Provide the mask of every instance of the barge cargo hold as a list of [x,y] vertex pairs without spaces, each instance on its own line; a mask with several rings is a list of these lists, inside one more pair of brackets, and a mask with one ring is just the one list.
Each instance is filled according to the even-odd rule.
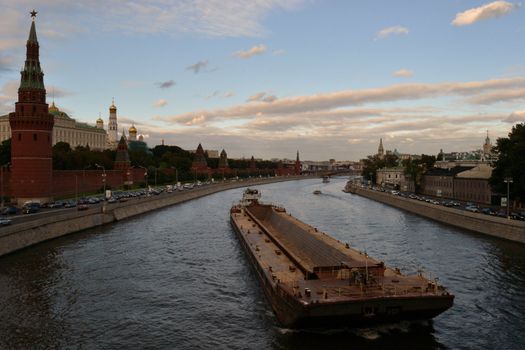
[[280,323],[289,328],[347,326],[356,326],[412,320],[423,320],[435,317],[452,306],[454,298],[443,286],[420,275],[408,276],[401,274],[399,270],[386,267],[383,262],[378,261],[321,232],[288,214],[284,208],[259,202],[260,193],[256,190],[247,189],[240,204],[231,207],[230,218],[233,227],[254,268],[266,295]]

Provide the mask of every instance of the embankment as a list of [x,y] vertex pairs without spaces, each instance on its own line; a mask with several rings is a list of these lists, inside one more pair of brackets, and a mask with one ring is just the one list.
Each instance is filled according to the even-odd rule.
[[405,210],[418,215],[446,224],[475,232],[505,239],[521,243],[525,243],[525,222],[496,217],[478,213],[473,213],[466,211],[437,205],[429,203],[401,197],[386,193],[358,187],[351,187],[349,192],[401,209]]
[[169,206],[177,204],[222,191],[236,188],[266,184],[285,181],[306,179],[302,176],[290,176],[242,181],[216,184],[194,189],[155,196],[131,199],[127,202],[111,204],[91,208],[85,211],[76,211],[71,209],[34,214],[34,219],[15,223],[9,226],[0,228],[0,256],[19,250],[44,241],[56,238],[72,233],[117,221]]

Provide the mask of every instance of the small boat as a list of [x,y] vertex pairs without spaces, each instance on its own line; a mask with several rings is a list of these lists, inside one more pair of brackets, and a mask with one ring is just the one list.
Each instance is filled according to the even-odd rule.
[[322,182],[325,183],[329,183],[330,181],[330,177],[328,176],[323,176],[323,178]]
[[319,195],[323,193],[319,190],[315,190],[314,189],[313,194]]

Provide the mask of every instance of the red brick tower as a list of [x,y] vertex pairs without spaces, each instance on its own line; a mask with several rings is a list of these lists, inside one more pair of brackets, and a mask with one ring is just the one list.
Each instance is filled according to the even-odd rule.
[[208,166],[206,160],[204,151],[202,146],[199,142],[192,164],[192,168],[194,171],[201,172],[206,172],[208,168]]
[[301,173],[301,163],[299,157],[299,151],[297,151],[296,161],[295,162],[294,167],[294,171],[295,175],[300,175]]
[[11,154],[12,172],[11,181],[12,195],[20,205],[28,200],[46,202],[52,199],[52,133],[54,122],[53,116],[49,113],[46,101],[46,91],[44,86],[43,73],[40,66],[39,57],[39,46],[35,26],[35,19],[37,12],[33,10],[31,14],[33,19],[26,47],[26,58],[24,68],[21,74],[21,82],[18,91],[18,100],[15,104],[15,112],[9,115],[10,126],[12,131],[11,138]]

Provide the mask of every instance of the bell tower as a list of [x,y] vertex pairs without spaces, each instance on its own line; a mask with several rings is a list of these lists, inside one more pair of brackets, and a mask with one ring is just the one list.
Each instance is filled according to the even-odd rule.
[[35,201],[46,202],[52,200],[52,132],[55,118],[49,113],[44,82],[44,74],[39,63],[39,45],[36,33],[35,21],[37,13],[34,9],[31,13],[32,21],[29,36],[26,45],[26,58],[23,70],[21,72],[21,81],[18,91],[18,100],[15,104],[15,112],[9,114],[9,121],[11,129],[11,153],[12,173],[11,180],[12,196],[16,198],[17,203],[21,204],[27,201]]

